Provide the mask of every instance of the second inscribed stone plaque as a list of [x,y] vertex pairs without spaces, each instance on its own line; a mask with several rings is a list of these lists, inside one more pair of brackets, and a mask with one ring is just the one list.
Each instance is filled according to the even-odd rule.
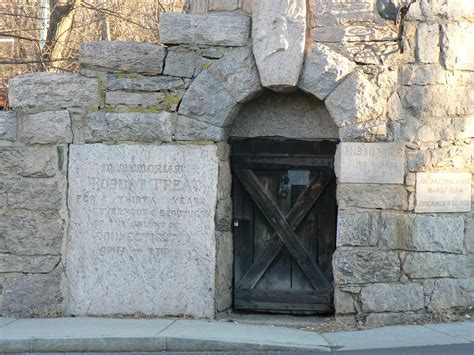
[[417,173],[416,178],[415,212],[419,213],[442,212],[471,212],[471,181],[472,177],[471,173]]
[[392,184],[401,184],[404,180],[405,151],[402,143],[348,143],[343,142],[338,145],[338,149],[336,155],[336,174],[340,182],[345,183],[369,183]]
[[186,314],[202,317],[214,316],[215,245],[214,234],[214,213],[216,200],[218,162],[214,145],[95,145],[72,145],[70,151],[68,204],[70,215],[67,268],[68,292],[67,311],[72,314],[87,315],[140,314],[161,316]]

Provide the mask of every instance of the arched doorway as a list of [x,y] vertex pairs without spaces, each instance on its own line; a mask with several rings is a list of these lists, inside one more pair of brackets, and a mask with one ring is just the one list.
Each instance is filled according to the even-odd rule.
[[301,93],[281,94],[265,91],[256,99],[242,106],[232,126],[228,128],[232,150],[231,161],[233,175],[234,241],[234,309],[238,310],[304,314],[313,313],[327,313],[333,310],[333,294],[332,255],[335,249],[337,212],[336,199],[336,179],[334,173],[334,156],[338,139],[338,129],[322,102],[309,95]]

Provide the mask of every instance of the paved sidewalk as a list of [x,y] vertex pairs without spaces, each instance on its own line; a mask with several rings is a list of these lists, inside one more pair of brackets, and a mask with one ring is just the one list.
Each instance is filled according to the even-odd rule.
[[434,345],[467,344],[474,345],[474,322],[428,325],[393,326],[361,331],[318,333],[281,327],[240,324],[217,321],[173,319],[156,319],[152,320],[138,319],[74,318],[38,319],[26,319],[18,320],[0,317],[0,352],[116,352],[201,351],[284,351],[307,350],[326,352],[344,350],[393,348]]

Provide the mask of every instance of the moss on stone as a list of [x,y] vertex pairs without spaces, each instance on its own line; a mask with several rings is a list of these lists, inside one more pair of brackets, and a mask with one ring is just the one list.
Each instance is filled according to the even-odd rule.
[[187,141],[176,141],[177,144],[188,145],[212,145],[216,144],[214,142],[209,140],[209,141],[191,140]]
[[98,82],[99,102],[99,106],[100,108],[104,108],[106,104],[106,79],[105,75],[98,75],[97,78]]
[[136,79],[141,77],[141,75],[137,73],[125,73],[121,72],[119,73],[115,73],[114,76],[117,79],[121,79],[125,78],[132,79]]
[[96,107],[88,107],[84,108],[84,111],[87,112],[96,112],[100,111],[100,108]]
[[206,63],[204,63],[202,64],[202,68],[205,70],[209,69],[214,63],[215,62],[210,61]]
[[128,112],[149,113],[160,113],[164,110],[163,109],[157,105],[146,107],[120,107],[108,106],[108,104],[105,108],[106,113],[107,112],[115,112],[119,113]]
[[180,102],[182,98],[183,97],[179,95],[167,94],[165,99],[163,103],[165,110],[170,111],[172,111],[171,107],[173,106],[177,107],[177,106]]

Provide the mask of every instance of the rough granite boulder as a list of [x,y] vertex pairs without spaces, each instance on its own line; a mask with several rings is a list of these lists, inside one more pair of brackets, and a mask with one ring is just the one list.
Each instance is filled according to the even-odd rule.
[[57,152],[55,148],[45,147],[16,147],[10,146],[0,148],[0,176],[18,175],[24,177],[53,177],[57,171]]
[[61,110],[59,111],[50,111],[21,116],[21,121],[20,140],[27,144],[60,144],[71,143],[73,138],[69,113],[65,110]]
[[417,60],[422,63],[438,63],[440,55],[439,30],[439,24],[435,23],[433,24],[421,23],[417,25],[416,44],[416,52],[415,52]]
[[105,102],[108,107],[128,107],[151,108],[157,108],[162,106],[166,98],[166,94],[162,92],[135,92],[123,91],[117,90],[119,91],[110,91],[106,93],[106,100]]
[[61,315],[63,308],[63,299],[61,285],[61,274],[54,273],[47,275],[20,275],[7,277],[4,287],[3,302],[3,311],[5,315],[20,317],[27,317],[36,316],[49,317]]
[[374,248],[349,248],[345,247],[337,249],[333,256],[333,261],[334,277],[336,285],[357,284],[383,282],[391,282],[398,281],[400,276],[400,262],[397,251],[381,251]]
[[233,274],[233,265],[227,261],[234,259],[233,258],[233,240],[231,232],[216,232],[216,261],[217,259],[216,268],[216,305],[217,311],[222,311],[231,307],[233,298],[232,296]]
[[341,81],[355,69],[356,64],[342,55],[333,51],[329,47],[315,42],[310,52],[306,54],[303,71],[298,86],[303,91],[310,93],[323,100],[334,90]]
[[339,184],[337,188],[337,199],[340,208],[358,207],[359,208],[386,209],[406,210],[408,206],[407,192],[403,185],[396,185],[356,184]]
[[209,73],[221,81],[223,86],[234,98],[237,102],[241,103],[250,100],[262,90],[262,87],[252,51],[249,47],[245,47],[236,49],[225,55],[209,68]]
[[216,212],[215,219],[216,231],[231,231],[232,229],[233,214],[232,213],[232,201],[229,197],[225,199],[219,199],[217,202]]
[[428,278],[451,277],[457,278],[464,277],[474,277],[474,258],[469,255],[459,255],[443,253],[409,253],[403,261],[403,271],[412,279],[423,279]]
[[163,46],[151,43],[144,42],[122,41],[97,41],[93,42],[82,43],[80,47],[80,52],[79,61],[82,66],[91,69],[110,72],[119,72],[138,73],[148,75],[156,75],[162,73],[163,69],[164,61],[167,51]]
[[464,218],[460,216],[431,216],[407,214],[402,214],[394,212],[382,212],[380,224],[380,237],[378,245],[380,249],[397,249],[419,251],[436,251],[450,253],[462,253],[463,249],[464,231]]
[[146,112],[102,112],[90,113],[87,118],[87,125],[84,131],[84,140],[89,143],[107,141],[116,141],[155,142],[170,142],[172,138],[173,114],[165,111],[160,113]]
[[195,66],[197,59],[197,55],[194,51],[190,50],[179,50],[182,48],[178,47],[174,50],[169,50],[166,59],[164,71],[164,74],[177,77],[192,78],[194,75],[195,70]]
[[63,221],[58,212],[47,211],[37,212],[22,210],[13,210],[15,211],[0,212],[0,234],[2,237],[2,243],[0,246],[0,252],[21,255],[59,255],[61,251],[62,242],[64,231]]
[[441,65],[437,64],[417,65],[411,64],[401,66],[400,71],[400,76],[401,84],[406,86],[416,85],[425,86],[423,85],[443,84],[447,84],[447,78],[448,74]]
[[474,291],[474,277],[459,279],[439,279],[434,281],[431,297],[427,305],[429,310],[438,310],[449,309],[454,307],[467,308],[472,306]]
[[14,209],[37,210],[60,210],[64,203],[65,206],[66,192],[65,183],[58,182],[51,179],[35,179],[20,181],[16,180],[4,182],[4,190],[7,194],[7,206]]
[[52,271],[59,264],[61,257],[59,256],[20,256],[5,254],[0,254],[0,269],[4,273],[48,273]]
[[181,115],[179,115],[177,120],[176,127],[175,139],[179,141],[220,141],[224,140],[225,135],[225,131],[222,127],[214,126],[214,125]]
[[368,285],[362,289],[360,297],[362,305],[362,309],[367,312],[390,312],[415,311],[423,309],[424,305],[424,298],[423,287],[421,284],[413,283],[404,284],[392,283],[380,283],[378,284]]
[[215,45],[216,46],[244,46],[248,44],[250,33],[250,18],[246,15],[238,13],[229,13],[191,14],[175,13],[169,12],[160,14],[160,39],[162,43],[167,44]]
[[224,1],[220,0],[209,0],[208,9],[210,11],[231,11],[239,9],[241,1],[242,0],[228,0]]
[[208,71],[205,70],[193,81],[183,98],[178,113],[182,115],[219,127],[224,127],[230,125],[234,116],[238,110],[238,104],[236,99],[225,89],[221,80],[217,78]]
[[344,126],[339,129],[340,139],[342,141],[362,141],[367,142],[382,141],[386,139],[387,135],[387,122],[380,120],[372,120],[345,126]]
[[152,92],[170,90],[185,89],[188,85],[185,80],[177,77],[169,76],[147,76],[135,74],[130,75],[124,74],[106,74],[106,89],[112,91],[120,90],[127,91],[148,91]]
[[355,72],[339,84],[326,99],[325,103],[328,110],[338,126],[340,127],[351,124],[367,121],[379,118],[384,113],[384,103],[377,87],[360,72]]
[[12,111],[0,111],[0,140],[15,141],[17,137],[17,127],[16,114]]
[[[442,26],[442,35],[441,39],[442,47],[442,58],[447,69],[467,70],[474,71],[474,54],[472,50],[466,48],[466,43],[470,42],[474,36],[474,24],[465,22],[459,23],[450,23]],[[460,7],[464,7],[468,4],[464,4]],[[471,2],[471,7],[473,7]]]
[[76,107],[99,108],[99,87],[97,79],[93,78],[88,78],[77,74],[67,73],[60,73],[38,72],[39,73],[23,74],[10,79],[8,95],[9,103],[12,108],[35,108],[43,110],[52,110],[71,107]]
[[[350,292],[345,292],[338,288],[337,287],[334,291],[334,302],[335,308],[338,314],[349,314],[356,313],[355,303],[355,299],[354,298]],[[359,290],[360,292],[360,287]]]
[[338,213],[337,236],[337,246],[367,246],[375,244],[376,240],[372,239],[377,236],[372,230],[371,215],[367,212],[341,211]]
[[[191,84],[188,90],[185,94],[179,108],[179,114],[218,127],[225,127],[231,124],[235,115],[239,108],[238,104],[249,100],[261,92],[262,88],[251,50],[248,47],[236,49],[225,55],[211,66],[208,70],[203,70]],[[190,122],[187,118],[182,118],[179,122],[185,130],[187,125],[188,127]],[[184,138],[183,134],[187,136],[186,132],[181,132],[179,127],[176,134]],[[211,133],[209,138],[215,139],[216,135]],[[205,126],[197,130],[202,133]],[[213,133],[217,130],[211,129]],[[206,105],[202,104],[206,101]]]

